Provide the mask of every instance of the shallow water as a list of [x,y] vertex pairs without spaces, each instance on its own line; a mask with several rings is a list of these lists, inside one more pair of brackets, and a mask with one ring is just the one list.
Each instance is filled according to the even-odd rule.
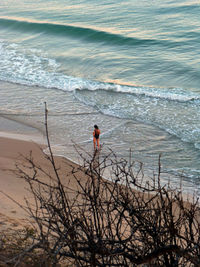
[[[64,156],[76,162],[81,163],[81,160],[76,151],[74,143],[92,155],[93,151],[92,136],[93,126],[97,121],[101,127],[101,143],[103,147],[101,154],[102,158],[112,149],[119,158],[125,158],[129,162],[130,152],[133,161],[144,163],[144,172],[146,177],[152,177],[157,173],[159,153],[163,153],[161,158],[163,175],[163,183],[167,183],[169,178],[166,173],[173,174],[170,179],[173,186],[180,187],[180,177],[175,175],[181,172],[185,192],[191,193],[199,191],[199,181],[196,177],[197,170],[195,166],[198,166],[199,152],[198,148],[195,151],[193,145],[183,142],[176,137],[157,127],[129,119],[124,119],[102,114],[90,106],[80,103],[72,92],[65,92],[55,89],[50,89],[47,98],[45,88],[35,88],[7,83],[1,83],[0,90],[0,98],[4,103],[8,98],[10,108],[7,108],[7,112],[2,113],[3,116],[27,125],[34,127],[44,134],[44,102],[48,100],[48,126],[52,147],[55,154]],[[18,127],[18,133],[26,133],[23,127]],[[6,88],[7,93],[5,94],[1,87]],[[26,92],[27,88],[33,92],[30,94]],[[17,101],[19,106],[13,109],[12,105],[17,106]],[[58,102],[63,104],[60,106],[56,105]],[[13,97],[13,89],[15,92],[15,97]],[[195,170],[191,169],[193,165]],[[24,103],[22,107],[21,101]]]

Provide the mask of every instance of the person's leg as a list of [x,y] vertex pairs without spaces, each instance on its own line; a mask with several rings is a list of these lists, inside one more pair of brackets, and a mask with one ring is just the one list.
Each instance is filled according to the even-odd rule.
[[97,142],[98,150],[100,148],[100,144],[99,139],[98,137]]
[[96,150],[96,138],[93,138],[94,150]]

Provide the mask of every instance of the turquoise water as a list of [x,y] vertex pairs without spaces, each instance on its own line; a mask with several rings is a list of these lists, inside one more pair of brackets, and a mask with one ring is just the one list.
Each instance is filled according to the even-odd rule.
[[200,22],[199,18],[200,6],[199,1],[139,1],[131,0],[120,3],[113,1],[48,1],[24,1],[20,0],[15,3],[10,0],[0,2],[0,115],[31,125],[43,131],[44,100],[48,103],[49,111],[49,124],[51,137],[54,144],[56,153],[75,159],[76,155],[71,145],[72,140],[82,146],[87,150],[92,151],[92,139],[91,134],[94,123],[98,124],[102,131],[101,141],[104,145],[105,152],[110,147],[121,157],[128,157],[131,148],[133,159],[144,162],[146,169],[156,172],[158,155],[162,152],[162,167],[164,172],[173,174],[172,183],[178,185],[181,179],[175,176],[181,174],[186,188],[191,192],[195,191],[199,192],[200,186],[200,169],[199,165],[200,155],[200,73],[199,69],[200,57]]

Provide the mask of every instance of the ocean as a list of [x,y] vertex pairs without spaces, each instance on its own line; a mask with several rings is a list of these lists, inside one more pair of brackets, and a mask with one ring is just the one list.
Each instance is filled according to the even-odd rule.
[[64,156],[78,162],[77,152],[74,148],[74,143],[92,154],[93,149],[92,138],[93,125],[97,124],[101,130],[102,156],[112,149],[119,158],[129,159],[130,155],[135,162],[142,162],[148,177],[152,177],[158,171],[158,158],[161,153],[162,182],[167,183],[170,176],[171,185],[179,187],[181,183],[187,193],[200,195],[200,46],[200,2],[193,0],[153,0],[149,1],[143,0],[110,1],[68,0],[39,1],[25,0],[2,0],[0,4],[0,116],[34,128],[44,133],[44,101],[48,106],[48,122],[50,137],[55,154]]

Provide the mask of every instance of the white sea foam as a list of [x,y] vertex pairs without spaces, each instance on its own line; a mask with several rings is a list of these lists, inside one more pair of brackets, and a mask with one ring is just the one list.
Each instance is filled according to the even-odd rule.
[[[37,49],[26,49],[15,43],[10,44],[4,41],[0,41],[0,79],[6,81],[27,85],[38,86],[46,88],[54,88],[69,92],[70,91],[74,92],[74,96],[82,102],[107,115],[127,119],[133,119],[154,125],[163,129],[169,133],[176,136],[185,142],[189,142],[198,143],[200,138],[200,118],[199,103],[200,99],[197,93],[179,88],[159,88],[143,86],[131,86],[119,84],[102,82],[70,76],[58,72],[59,64],[56,60],[49,57],[47,53]],[[22,107],[17,113],[25,113]],[[8,113],[13,114],[12,110],[7,107]],[[17,109],[15,106],[15,114]],[[1,109],[1,113],[5,112]]]
[[82,90],[86,89],[91,91],[102,90],[121,93],[135,94],[137,96],[143,96],[161,99],[165,99],[171,101],[178,101],[185,102],[193,100],[198,100],[200,99],[198,94],[178,88],[161,88],[137,86],[130,86],[111,83],[107,83],[89,80],[65,75],[61,73],[57,72],[59,65],[56,60],[48,57],[47,53],[41,51],[36,49],[23,49],[17,44],[11,44],[1,41],[0,44],[0,66],[1,71],[0,76],[1,80],[31,85],[43,86],[49,88],[55,88],[63,90],[72,91],[77,89]]

